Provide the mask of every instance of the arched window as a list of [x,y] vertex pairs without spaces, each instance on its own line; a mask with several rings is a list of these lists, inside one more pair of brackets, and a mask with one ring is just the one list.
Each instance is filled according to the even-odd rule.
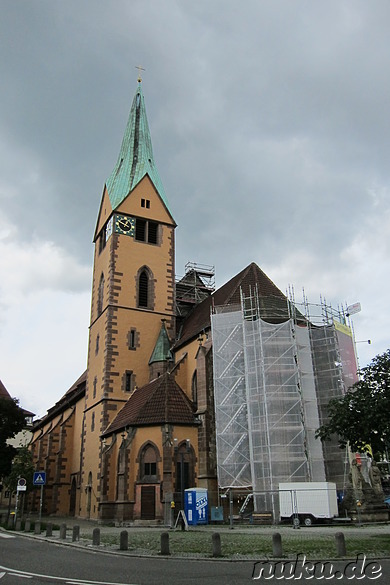
[[138,306],[146,308],[148,307],[149,293],[149,280],[148,273],[144,269],[140,274],[139,278],[138,289]]
[[180,499],[181,505],[184,510],[184,490],[194,486],[195,481],[194,466],[194,452],[189,440],[181,442],[181,444],[175,447],[176,471],[176,494]]
[[102,313],[103,307],[104,287],[104,277],[103,273],[102,273],[100,278],[98,291],[97,310],[98,316]]
[[156,449],[153,445],[149,443],[142,450],[140,461],[140,471],[139,469],[140,480],[143,482],[151,482],[155,483],[157,481],[158,469],[157,465],[158,457],[158,453]]
[[155,282],[152,270],[146,265],[142,265],[138,270],[135,276],[136,292],[136,297],[135,299],[137,307],[145,309],[153,310],[155,301]]

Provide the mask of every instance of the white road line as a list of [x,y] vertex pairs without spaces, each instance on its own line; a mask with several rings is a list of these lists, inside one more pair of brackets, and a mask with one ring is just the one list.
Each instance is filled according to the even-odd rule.
[[4,538],[8,539],[11,538],[15,538],[15,536],[13,535],[8,534],[0,531],[0,538]]
[[[68,578],[49,575],[40,574],[29,572],[19,571],[2,566],[0,566],[0,570],[2,570],[11,575],[21,577],[32,578],[34,577],[59,581],[64,583],[68,585],[72,584],[73,585],[137,585],[135,584],[114,582],[100,581],[96,581],[73,579]],[[0,574],[0,578],[6,574]]]
[[6,575],[6,573],[5,572],[1,572],[0,575],[0,579]]
[[21,578],[32,579],[33,577],[32,575],[28,575],[20,573],[12,573],[12,576]]
[[[66,585],[95,585],[96,582],[80,581],[66,581]],[[104,584],[105,585],[105,581]],[[103,583],[101,584],[103,585]]]

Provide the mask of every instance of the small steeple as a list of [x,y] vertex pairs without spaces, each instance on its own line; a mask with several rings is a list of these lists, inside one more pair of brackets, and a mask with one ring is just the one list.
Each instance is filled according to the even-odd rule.
[[162,319],[162,324],[158,338],[151,356],[149,361],[149,365],[158,362],[163,362],[172,361],[173,357],[170,348],[170,343],[165,324],[165,319]]
[[139,76],[137,90],[135,94],[117,162],[114,169],[106,182],[107,189],[113,210],[115,210],[137,185],[145,175],[148,175],[165,205],[170,213],[168,201],[159,174],[155,165],[143,93],[141,87],[141,80]]

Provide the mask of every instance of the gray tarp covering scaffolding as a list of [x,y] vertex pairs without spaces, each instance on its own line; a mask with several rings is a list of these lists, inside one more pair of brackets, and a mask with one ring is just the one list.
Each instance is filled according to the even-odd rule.
[[255,510],[274,509],[273,503],[267,501],[266,493],[274,493],[281,481],[323,481],[332,479],[342,483],[344,476],[343,458],[340,452],[336,453],[332,444],[324,452],[321,442],[315,438],[315,432],[324,419],[329,398],[342,395],[341,365],[334,324],[318,327],[301,318],[299,323],[293,318],[277,323],[266,322],[260,318],[255,297],[243,301],[244,310],[239,307],[216,307],[211,319],[213,346],[218,479],[220,487],[250,488],[254,493],[266,495],[254,498]]

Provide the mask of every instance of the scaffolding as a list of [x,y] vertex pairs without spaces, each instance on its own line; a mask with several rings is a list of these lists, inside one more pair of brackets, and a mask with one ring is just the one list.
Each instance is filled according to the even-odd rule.
[[243,323],[240,311],[224,312],[224,307],[218,307],[217,319],[212,319],[212,328],[213,348],[217,348],[218,356],[214,358],[214,394],[216,425],[216,440],[219,484],[221,488],[236,487],[252,487],[252,478],[250,466],[248,419],[245,386],[245,369],[243,343]]
[[176,302],[177,316],[183,318],[189,314],[194,307],[214,292],[215,288],[215,266],[201,264],[193,262],[188,262],[185,266],[185,275],[182,277],[176,277]]
[[[327,407],[329,399],[343,396],[356,360],[351,357],[352,339],[343,311],[335,311],[323,301],[318,305],[310,306],[306,299],[301,305],[296,304],[292,294],[285,302],[285,306],[272,313],[272,302],[267,303],[264,297],[260,300],[257,289],[241,295],[241,305],[216,307],[211,317],[213,348],[218,480],[221,488],[250,488],[253,492],[254,511],[272,511],[275,518],[278,514],[277,491],[279,483],[295,481],[335,481],[340,490],[345,486],[345,459],[336,441],[322,444],[315,436],[316,429],[327,420]],[[346,351],[340,351],[340,339]],[[343,371],[343,357],[346,365]]]

